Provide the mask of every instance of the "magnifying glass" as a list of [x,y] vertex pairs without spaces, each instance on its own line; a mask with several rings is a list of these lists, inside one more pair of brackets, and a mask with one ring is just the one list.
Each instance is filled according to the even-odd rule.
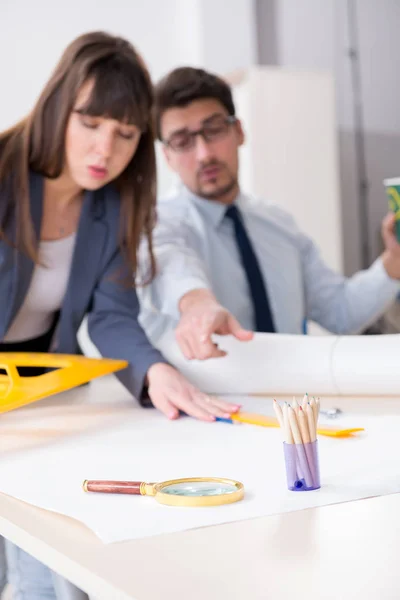
[[244,487],[242,483],[234,480],[223,478],[210,478],[196,477],[171,480],[158,483],[149,483],[137,481],[120,481],[86,480],[82,483],[85,492],[91,492],[110,493],[152,496],[160,503],[165,505],[186,507],[191,506],[197,507],[202,506],[214,506],[233,503],[241,500],[244,496]]

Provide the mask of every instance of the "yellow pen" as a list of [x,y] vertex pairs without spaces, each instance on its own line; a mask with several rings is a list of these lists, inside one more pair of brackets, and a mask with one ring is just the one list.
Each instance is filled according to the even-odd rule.
[[[240,412],[238,413],[233,413],[230,418],[221,418],[217,417],[216,421],[225,422],[235,424],[250,424],[258,426],[267,427],[278,428],[279,424],[276,418],[254,413]],[[317,432],[320,435],[330,437],[351,437],[353,433],[364,431],[364,428],[349,428],[343,429],[328,427],[318,427]]]

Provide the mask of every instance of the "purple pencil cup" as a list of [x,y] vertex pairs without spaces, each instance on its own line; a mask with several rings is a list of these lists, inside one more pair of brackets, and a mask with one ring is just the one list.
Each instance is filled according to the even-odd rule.
[[288,489],[292,491],[308,491],[315,490],[320,488],[320,479],[318,453],[318,443],[315,441],[307,444],[290,444],[284,443],[284,455],[286,471]]

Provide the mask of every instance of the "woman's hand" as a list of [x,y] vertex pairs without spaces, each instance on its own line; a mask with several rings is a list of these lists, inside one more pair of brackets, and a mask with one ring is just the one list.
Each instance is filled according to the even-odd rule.
[[170,419],[177,419],[180,410],[189,415],[205,421],[214,421],[216,417],[229,418],[232,413],[236,412],[240,409],[240,405],[229,403],[217,398],[203,393],[194,386],[179,372],[171,366],[163,363],[156,363],[150,367],[147,374],[148,386],[148,392],[153,404]]

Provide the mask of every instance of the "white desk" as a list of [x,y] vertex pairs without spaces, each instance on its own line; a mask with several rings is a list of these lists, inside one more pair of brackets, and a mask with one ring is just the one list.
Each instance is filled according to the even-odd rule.
[[[0,533],[64,576],[99,600],[203,600],[230,599],[275,600],[299,598],[310,600],[397,599],[400,595],[400,571],[397,564],[400,551],[400,495],[388,496],[269,517],[123,543],[104,545],[85,527],[76,521],[32,507],[0,494]],[[82,398],[101,395],[109,401],[111,392],[117,399],[124,396],[120,387],[109,386],[108,382],[102,389],[97,384],[64,395],[61,400],[48,401],[35,407],[35,411],[62,410],[67,403],[77,414],[86,415],[92,407],[82,403]],[[341,406],[356,412],[400,412],[400,401],[389,399],[363,401],[359,399],[327,399],[324,406]],[[0,435],[16,418],[17,412],[1,416]],[[17,444],[32,443],[22,431]]]

